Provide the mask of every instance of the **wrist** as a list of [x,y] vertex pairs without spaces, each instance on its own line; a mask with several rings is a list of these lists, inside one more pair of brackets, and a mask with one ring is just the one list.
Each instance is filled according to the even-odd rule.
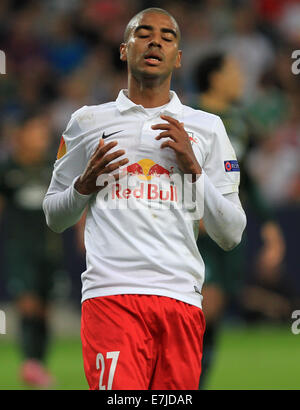
[[198,178],[199,178],[202,173],[202,169],[198,163],[192,170],[190,174],[191,174],[192,182],[196,182]]
[[82,184],[81,180],[81,176],[75,181],[74,186],[74,188],[79,194],[84,195],[90,195],[90,192],[88,192],[84,185],[85,184]]

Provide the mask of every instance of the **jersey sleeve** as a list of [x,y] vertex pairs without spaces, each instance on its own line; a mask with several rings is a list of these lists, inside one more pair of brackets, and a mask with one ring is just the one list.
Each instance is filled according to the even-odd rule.
[[59,146],[56,160],[54,165],[53,178],[58,182],[66,187],[70,186],[75,178],[83,173],[87,162],[86,150],[84,145],[83,132],[80,127],[78,120],[80,113],[86,108],[84,107],[72,114],[71,118],[61,138]]
[[226,194],[239,191],[240,171],[239,166],[235,152],[229,139],[223,123],[220,117],[216,117],[212,131],[212,139],[209,152],[207,154],[203,167],[205,172],[219,192],[222,194]]

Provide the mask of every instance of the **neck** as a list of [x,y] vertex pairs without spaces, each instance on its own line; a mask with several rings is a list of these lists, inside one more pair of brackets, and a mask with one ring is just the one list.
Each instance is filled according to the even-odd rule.
[[164,105],[168,103],[170,99],[170,78],[163,81],[159,79],[144,79],[140,81],[131,75],[128,75],[128,96],[136,105],[141,105],[145,108],[151,108],[158,107]]
[[212,91],[206,93],[201,96],[201,102],[204,107],[213,111],[215,111],[219,112],[227,110],[230,104],[226,98],[222,98],[222,96],[218,95]]

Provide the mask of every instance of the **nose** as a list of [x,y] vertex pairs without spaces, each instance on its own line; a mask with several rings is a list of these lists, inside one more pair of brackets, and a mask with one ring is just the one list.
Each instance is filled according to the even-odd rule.
[[157,47],[161,48],[161,37],[159,32],[155,31],[154,31],[151,36],[148,46],[149,46],[149,48],[153,47]]
[[149,48],[153,47],[157,47],[161,48],[161,45],[159,41],[153,39],[153,40],[150,41],[148,45]]

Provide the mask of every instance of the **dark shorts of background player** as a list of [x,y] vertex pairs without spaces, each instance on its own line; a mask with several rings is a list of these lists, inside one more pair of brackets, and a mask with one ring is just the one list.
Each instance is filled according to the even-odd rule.
[[245,239],[243,238],[240,244],[235,248],[229,252],[223,250],[207,235],[200,235],[197,241],[197,245],[205,264],[205,285],[213,285],[224,291],[229,297],[234,297],[243,285],[245,272]]
[[27,242],[9,239],[5,241],[4,254],[4,280],[7,293],[10,298],[16,300],[25,295],[34,296],[46,303],[50,298],[54,285],[55,265],[37,241],[32,242],[29,237]]

